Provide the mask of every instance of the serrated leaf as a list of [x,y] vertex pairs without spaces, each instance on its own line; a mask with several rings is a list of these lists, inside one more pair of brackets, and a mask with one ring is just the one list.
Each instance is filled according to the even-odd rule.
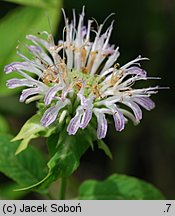
[[43,179],[46,174],[47,171],[46,166],[46,161],[40,153],[39,151],[31,147],[28,148],[27,151],[22,152],[20,155],[15,156],[15,151],[17,147],[19,144],[19,142],[10,143],[11,137],[10,135],[0,134],[0,172],[4,173],[7,176],[12,179],[16,182],[22,187],[24,187],[28,185],[34,184],[42,179]]
[[22,140],[15,153],[15,155],[19,154],[20,153],[26,149],[27,148],[30,141],[35,138],[39,136],[37,135],[32,135],[28,137],[27,137]]
[[80,186],[79,191],[79,195],[78,199],[89,200],[158,200],[165,199],[164,197],[159,190],[149,183],[146,182],[133,177],[128,176],[124,175],[114,174],[103,181],[90,180],[86,181]]
[[49,170],[49,171],[46,177],[41,181],[36,184],[30,186],[19,190],[23,190],[35,188],[46,188],[54,181],[61,177],[67,177],[69,176],[78,168],[80,161],[81,156],[85,153],[89,146],[91,146],[94,139],[92,135],[92,128],[89,127],[84,130],[79,130],[76,135],[72,136],[68,135],[68,134],[65,128],[60,132],[59,136],[61,136],[63,142],[58,145],[58,141],[56,141],[56,139],[50,139],[50,142],[55,141],[56,142],[51,144],[49,144],[53,147],[55,145],[56,152],[55,153],[49,161],[47,165]]
[[12,139],[12,142],[19,140],[22,140],[17,150],[16,149],[16,154],[18,154],[23,151],[27,148],[30,141],[35,138],[40,136],[42,133],[42,136],[46,137],[50,136],[54,129],[55,128],[51,128],[53,127],[48,128],[41,126],[41,121],[40,123],[41,117],[42,116],[38,113],[33,116],[28,120],[26,122],[23,126],[20,131],[17,135],[17,136]]
[[28,119],[21,129],[19,133],[18,132],[17,136],[12,139],[12,141],[15,141],[28,138],[29,137],[34,134],[36,134],[41,131],[46,129],[44,128],[46,127],[41,126],[40,119],[41,121],[41,115],[37,114],[36,114],[33,116],[29,119]]
[[44,131],[47,129],[41,125],[40,121],[41,117],[39,114],[35,114],[37,115],[32,116],[23,126],[20,131],[17,135],[17,136],[12,139],[12,142],[19,140],[23,140],[22,141],[18,147],[16,151],[16,154],[18,154],[27,148],[30,141],[30,140],[39,136],[39,132]]
[[[0,70],[1,75],[0,78],[0,95],[5,96],[9,94],[13,94],[19,91],[19,88],[13,89],[8,89],[6,86],[6,81],[11,78],[16,77],[20,77],[16,73],[4,74],[4,66],[14,61],[20,60],[16,53],[16,46],[18,45],[19,41],[24,44],[25,42],[25,36],[28,34],[36,34],[41,31],[46,31],[50,32],[50,28],[48,18],[49,17],[52,33],[54,34],[57,26],[60,14],[61,1],[57,1],[57,5],[53,8],[49,7],[44,8],[26,7],[18,7],[4,17],[3,18],[0,23],[0,30],[1,34],[0,35],[1,47]],[[26,52],[22,52],[26,55],[29,54]],[[31,1],[34,2],[36,1]]]

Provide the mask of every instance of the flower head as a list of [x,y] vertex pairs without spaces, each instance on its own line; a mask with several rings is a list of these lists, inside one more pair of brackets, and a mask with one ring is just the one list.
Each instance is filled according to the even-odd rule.
[[[119,48],[109,44],[109,40],[113,29],[113,22],[105,32],[103,32],[103,24],[99,25],[96,31],[92,28],[93,20],[89,20],[87,26],[84,26],[84,8],[79,17],[78,25],[76,27],[76,22],[75,13],[73,13],[74,18],[70,23],[63,10],[65,21],[65,27],[63,31],[64,38],[56,44],[54,43],[53,36],[45,31],[40,33],[40,36],[28,35],[26,38],[34,44],[25,46],[32,55],[32,59],[29,59],[18,51],[18,55],[23,59],[23,62],[13,62],[5,67],[5,72],[10,73],[14,71],[18,72],[22,78],[20,79],[15,78],[8,80],[7,85],[10,89],[23,86],[28,87],[22,91],[20,98],[21,102],[30,102],[36,100],[43,101],[46,109],[41,120],[41,124],[47,127],[54,122],[58,122],[62,121],[67,117],[71,118],[67,127],[67,131],[70,135],[74,135],[80,128],[83,129],[87,127],[94,115],[97,120],[97,136],[99,140],[106,136],[107,128],[107,123],[106,114],[113,116],[116,131],[123,131],[126,122],[130,119],[137,124],[142,118],[142,112],[140,107],[150,110],[155,107],[154,102],[150,99],[150,95],[157,92],[158,87],[153,87],[137,89],[133,87],[135,82],[141,80],[145,81],[149,79],[145,70],[140,67],[140,61],[148,59],[140,56],[121,67],[116,63],[119,56]],[[32,74],[36,77],[33,78]]]

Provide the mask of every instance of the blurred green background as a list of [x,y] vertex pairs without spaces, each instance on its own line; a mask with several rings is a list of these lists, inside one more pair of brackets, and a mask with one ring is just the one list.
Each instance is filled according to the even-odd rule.
[[[84,4],[86,7],[86,19],[93,17],[100,23],[112,12],[116,14],[106,22],[106,28],[114,18],[115,21],[114,28],[110,43],[120,47],[120,56],[118,61],[121,65],[135,58],[139,55],[150,58],[150,60],[141,64],[148,72],[149,76],[157,76],[163,79],[147,82],[148,86],[169,86],[170,90],[162,90],[152,98],[156,103],[156,107],[152,112],[143,111],[143,119],[139,125],[135,127],[130,121],[121,133],[115,131],[112,121],[109,127],[108,133],[105,139],[113,154],[113,161],[106,157],[102,151],[96,148],[93,152],[90,148],[87,153],[82,157],[81,165],[74,175],[74,181],[77,183],[89,178],[103,179],[114,172],[126,174],[141,178],[152,183],[160,189],[168,199],[175,199],[175,111],[174,93],[175,87],[175,59],[174,55],[175,51],[175,0],[135,0],[131,1],[121,0],[99,0],[93,1],[71,0],[64,0],[63,2],[59,0],[41,0],[33,1],[11,0],[12,3],[5,1],[0,1],[0,105],[0,131],[7,131],[15,135],[24,123],[36,110],[35,104],[26,105],[18,102],[19,95],[18,91],[8,90],[5,86],[5,80],[9,79],[9,76],[5,75],[3,71],[4,66],[12,61],[16,60],[15,49],[19,41],[25,43],[25,35],[30,33],[35,34],[39,31],[48,30],[54,32],[56,40],[62,39],[62,30],[64,23],[60,8],[64,8],[68,17],[72,17],[72,10],[74,7],[79,15]],[[3,190],[11,181],[5,176],[0,173],[0,198],[5,197]],[[25,199],[29,198],[33,199],[37,198],[35,193],[24,196]],[[21,4],[17,4],[13,2],[26,2]],[[40,144],[42,140],[35,141]],[[49,18],[51,27],[50,28],[48,20]]]

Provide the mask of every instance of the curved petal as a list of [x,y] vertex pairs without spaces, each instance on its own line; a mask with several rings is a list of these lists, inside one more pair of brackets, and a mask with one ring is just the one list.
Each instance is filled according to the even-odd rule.
[[136,97],[138,98],[134,98],[133,100],[144,108],[149,111],[153,109],[155,107],[155,103],[148,97]]
[[52,123],[54,122],[58,114],[59,110],[59,106],[55,105],[56,106],[53,106],[46,110],[41,120],[41,125],[47,127]]
[[32,87],[37,84],[35,83],[37,82],[31,81],[33,80],[21,79],[14,78],[9,80],[8,80],[6,85],[8,86],[6,87],[13,88],[22,87],[23,86]]
[[26,37],[27,39],[32,41],[36,46],[40,46],[39,45],[38,43],[42,44],[48,51],[51,45],[50,43],[49,43],[45,40],[33,35],[27,35]]
[[34,95],[42,92],[41,91],[39,88],[29,88],[24,90],[23,90],[21,95],[20,98],[20,102],[24,102],[26,99],[27,98],[32,95]]
[[74,135],[77,131],[79,128],[81,124],[80,125],[80,120],[81,116],[80,115],[76,115],[78,116],[73,117],[70,122],[67,128],[67,133],[68,131],[69,135]]
[[55,85],[49,89],[49,90],[45,96],[44,101],[46,105],[49,105],[54,98],[55,96],[58,91],[62,90],[63,87],[62,86],[55,84],[57,85]]
[[108,107],[112,112],[115,125],[116,130],[118,131],[122,131],[124,129],[125,123],[125,119],[122,112],[119,110],[116,104],[109,104]]
[[86,109],[88,110],[85,110],[83,115],[82,118],[81,123],[81,127],[82,129],[86,128],[90,121],[92,117],[92,110],[90,109]]
[[115,127],[117,131],[122,131],[124,129],[125,123],[125,119],[122,113],[123,112],[121,112],[118,110],[117,109],[113,115],[114,123],[115,123]]
[[67,128],[67,133],[68,131],[69,135],[74,135],[76,133],[79,128],[80,126],[81,128],[81,121],[80,123],[81,119],[83,113],[82,110],[79,109],[74,117],[71,119]]
[[130,107],[133,111],[137,121],[140,121],[142,118],[142,112],[140,108],[135,102],[129,101],[123,101],[122,103]]
[[134,66],[132,67],[131,67],[127,69],[126,70],[126,71],[128,74],[132,74],[143,77],[146,77],[147,75],[146,71],[141,68]]
[[5,66],[4,70],[6,74],[10,73],[14,71],[24,70],[35,74],[39,76],[39,77],[42,76],[42,72],[38,69],[28,62],[14,62]]
[[97,110],[94,110],[94,114],[96,115],[97,119],[98,126],[97,129],[97,138],[100,139],[104,138],[106,136],[107,130],[107,121],[105,117],[105,114],[100,112],[100,108],[97,112]]
[[86,108],[87,106],[87,100],[83,94],[79,92],[77,95],[80,99],[82,107]]
[[62,102],[64,101],[58,101],[56,105],[52,106],[46,110],[41,120],[42,127],[43,126],[48,127],[49,125],[55,121],[59,111],[69,103],[69,100],[65,100],[67,101]]
[[29,45],[31,46],[27,46],[28,49],[30,53],[39,58],[40,60],[40,58],[50,65],[53,65],[53,61],[52,60],[45,52],[41,47],[37,46]]

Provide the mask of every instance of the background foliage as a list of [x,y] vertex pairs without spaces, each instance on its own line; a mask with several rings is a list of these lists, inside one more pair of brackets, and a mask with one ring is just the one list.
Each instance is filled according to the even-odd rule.
[[[115,172],[122,173],[140,178],[150,182],[157,186],[165,195],[169,199],[175,199],[175,165],[174,161],[175,155],[175,114],[174,110],[175,106],[174,100],[175,74],[174,54],[175,44],[175,1],[169,0],[145,0],[141,1],[137,0],[132,1],[120,0],[108,0],[107,2],[103,0],[89,1],[64,0],[64,2],[57,0],[37,0],[33,1],[27,0],[13,0],[9,1],[0,1],[0,106],[0,133],[3,134],[7,132],[15,135],[24,123],[36,110],[35,105],[27,105],[19,103],[18,99],[19,95],[17,91],[6,89],[5,82],[9,77],[3,73],[4,66],[17,58],[15,48],[19,41],[25,44],[25,35],[30,33],[35,34],[39,31],[47,30],[54,32],[56,41],[62,38],[62,29],[64,25],[63,17],[60,18],[60,8],[63,7],[70,18],[73,7],[79,14],[83,5],[86,5],[86,19],[93,17],[100,23],[112,12],[117,13],[112,19],[116,19],[111,42],[119,46],[121,55],[118,61],[121,65],[139,55],[149,57],[150,61],[143,64],[144,68],[148,71],[149,75],[162,77],[161,81],[156,81],[150,82],[150,85],[170,86],[170,90],[160,91],[159,94],[154,96],[157,107],[151,112],[144,111],[144,117],[140,124],[135,128],[130,122],[122,133],[115,133],[112,123],[105,140],[111,150],[113,155],[113,161],[105,156],[103,152],[96,148],[94,150],[90,149],[81,159],[81,165],[68,184],[68,196],[73,197],[79,184],[87,178],[101,180]],[[5,198],[13,199],[16,198],[39,198],[35,193],[19,192],[18,193],[12,192],[11,188],[16,188],[16,185],[4,175],[0,174],[0,199]],[[47,151],[42,139],[38,139],[32,142],[32,146],[37,146],[47,156]],[[4,138],[1,135],[0,144],[2,147]],[[93,182],[88,182],[81,187],[86,187],[86,184],[96,184]],[[4,155],[0,155],[1,164]],[[53,192],[56,182],[51,189]],[[82,193],[80,187],[80,198]],[[86,190],[83,195],[87,195]],[[106,26],[110,23],[109,19]],[[50,21],[49,25],[48,16]]]

